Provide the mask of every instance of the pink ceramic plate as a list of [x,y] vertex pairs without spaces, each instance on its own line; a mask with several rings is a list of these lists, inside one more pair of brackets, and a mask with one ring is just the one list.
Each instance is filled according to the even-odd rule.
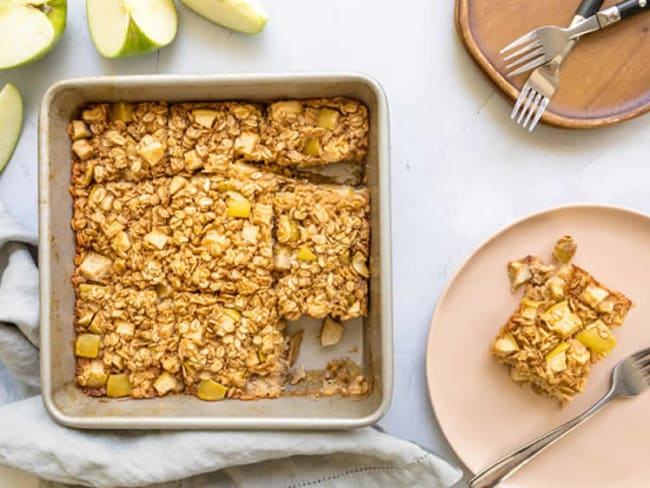
[[[615,207],[581,205],[556,208],[528,217],[499,232],[476,250],[454,276],[440,299],[432,320],[427,349],[427,377],[431,401],[442,429],[453,449],[470,470],[475,473],[503,455],[575,416],[596,401],[608,388],[611,369],[621,358],[650,344],[650,219],[647,215]],[[584,392],[576,397],[570,405],[561,410],[552,400],[541,397],[512,383],[506,369],[487,354],[490,341],[515,308],[521,293],[511,294],[506,273],[506,263],[529,253],[549,259],[554,242],[564,233],[576,237],[579,249],[574,262],[590,272],[607,286],[626,294],[636,303],[623,327],[615,331],[619,344],[610,356],[594,367]],[[635,399],[616,401],[592,419],[543,453],[502,485],[513,488],[589,488],[638,487],[650,485],[650,392]]]

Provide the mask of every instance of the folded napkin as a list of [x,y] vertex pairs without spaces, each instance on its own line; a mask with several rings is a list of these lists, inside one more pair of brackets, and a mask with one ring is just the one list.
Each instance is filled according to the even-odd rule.
[[0,463],[27,471],[50,481],[102,487],[132,487],[192,478],[184,482],[172,483],[164,487],[280,487],[287,488],[409,486],[437,488],[451,486],[460,479],[461,471],[419,447],[370,428],[341,432],[239,432],[83,431],[66,428],[53,422],[44,409],[38,390],[39,381],[38,332],[38,271],[33,257],[36,239],[23,231],[8,214],[0,201]]

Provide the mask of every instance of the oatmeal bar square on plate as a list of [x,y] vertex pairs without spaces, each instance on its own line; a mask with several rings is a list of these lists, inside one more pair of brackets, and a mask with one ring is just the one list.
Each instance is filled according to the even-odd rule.
[[526,284],[524,295],[517,309],[502,328],[492,345],[491,352],[501,362],[509,366],[511,377],[517,383],[531,387],[534,391],[553,398],[564,404],[583,390],[592,365],[609,353],[616,343],[612,330],[622,324],[633,303],[621,293],[608,289],[586,271],[572,264],[546,265],[538,258],[530,256],[508,264],[513,287]]

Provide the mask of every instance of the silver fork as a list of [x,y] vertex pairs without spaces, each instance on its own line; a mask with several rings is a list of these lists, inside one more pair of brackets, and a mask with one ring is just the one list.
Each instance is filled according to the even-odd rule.
[[650,4],[648,0],[624,0],[615,5],[601,11],[574,26],[565,29],[554,26],[541,27],[532,31],[516,40],[501,50],[505,61],[513,60],[506,66],[507,76],[513,76],[531,70],[548,62],[563,52],[568,41],[578,38],[583,35],[599,30],[646,10],[650,10]]
[[[510,117],[525,128],[530,124],[528,128],[530,132],[534,130],[559,86],[560,80],[560,69],[564,61],[576,46],[578,40],[569,40],[566,44],[563,52],[554,57],[551,61],[535,69],[522,87]],[[597,12],[604,0],[582,0],[570,25],[572,27],[578,24]]]
[[612,373],[612,386],[607,394],[582,414],[502,458],[470,480],[469,488],[491,488],[496,486],[533,459],[537,455],[590,418],[611,401],[616,398],[631,398],[639,395],[650,387],[650,347],[628,357],[617,364]]

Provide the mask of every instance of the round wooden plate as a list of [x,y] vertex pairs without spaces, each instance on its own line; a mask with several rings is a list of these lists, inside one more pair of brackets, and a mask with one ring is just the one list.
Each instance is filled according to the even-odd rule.
[[[650,13],[641,13],[614,26],[586,37],[582,40],[562,67],[560,87],[542,119],[546,123],[562,127],[580,129],[611,125],[641,115],[650,110],[650,17]],[[532,2],[528,0],[456,0],[456,23],[459,34],[468,51],[484,71],[504,93],[514,100],[529,73],[518,76],[511,80],[505,77],[505,65],[499,53],[502,48],[528,31],[544,25],[569,26],[580,0],[548,0]],[[606,0],[604,6],[616,4],[614,0]]]
[[[476,473],[507,453],[572,418],[592,404],[607,391],[612,368],[622,358],[650,345],[650,292],[648,286],[650,271],[650,216],[621,208],[593,205],[576,205],[550,209],[520,220],[493,236],[477,249],[459,269],[439,299],[433,318],[427,344],[426,364],[429,393],[436,416],[447,439],[458,456],[472,472]],[[616,329],[617,346],[610,355],[593,367],[584,390],[565,408],[512,382],[507,369],[488,354],[489,344],[517,305],[522,293],[511,293],[506,271],[506,262],[530,253],[548,259],[556,239],[564,233],[574,236],[579,247],[574,262],[591,273],[604,284],[629,296],[635,304],[622,327]],[[626,488],[650,486],[650,464],[648,460],[650,432],[650,391],[632,400],[618,400],[544,452],[503,484],[503,488]]]

